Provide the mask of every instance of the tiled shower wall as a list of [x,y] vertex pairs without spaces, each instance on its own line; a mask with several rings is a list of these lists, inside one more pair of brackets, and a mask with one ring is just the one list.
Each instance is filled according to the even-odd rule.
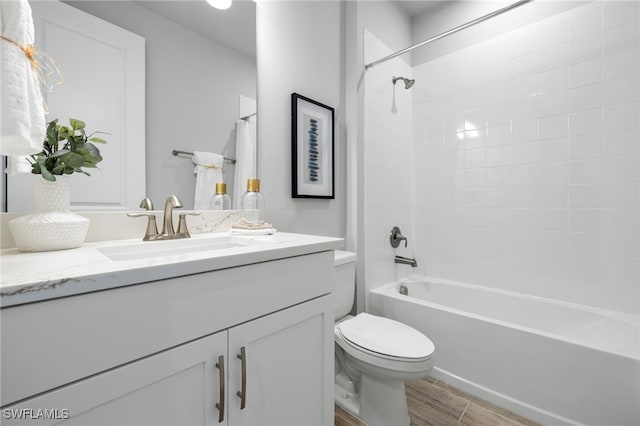
[[[404,84],[400,81],[394,86],[392,82],[392,76],[411,77],[411,68],[403,59],[397,58],[381,64],[370,72],[365,73],[364,110],[364,189],[364,250],[359,250],[359,257],[364,254],[365,270],[365,282],[367,291],[395,280],[413,271],[410,266],[394,264],[394,254],[413,257],[417,241],[413,227],[413,212],[415,202],[412,189],[414,180],[412,160],[413,145],[411,120],[412,114],[412,91],[404,89]],[[364,31],[364,47],[365,61],[373,61],[392,53],[388,47],[369,31]],[[400,247],[394,250],[389,244],[389,232],[393,226],[399,226],[408,239],[408,248]]]
[[[413,147],[402,158],[414,158],[414,231],[417,242],[416,254],[424,274],[631,313],[640,313],[639,109],[640,89],[640,10],[638,1],[596,1],[414,67],[413,110]],[[393,154],[382,145],[378,151],[380,159],[391,159]],[[394,190],[381,186],[380,191]]]

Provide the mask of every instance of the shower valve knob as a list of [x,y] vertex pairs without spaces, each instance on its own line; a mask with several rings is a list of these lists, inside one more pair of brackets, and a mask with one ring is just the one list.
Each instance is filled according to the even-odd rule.
[[391,246],[395,248],[399,247],[401,241],[404,241],[405,247],[406,249],[407,245],[407,238],[403,236],[400,229],[396,226],[394,226],[391,231],[389,237]]

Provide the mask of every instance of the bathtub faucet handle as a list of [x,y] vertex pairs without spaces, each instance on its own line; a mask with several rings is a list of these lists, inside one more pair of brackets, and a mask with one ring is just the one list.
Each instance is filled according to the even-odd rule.
[[395,226],[391,229],[390,236],[390,243],[393,248],[397,248],[400,244],[401,241],[404,241],[405,247],[406,249],[407,245],[407,238],[403,236],[399,227]]

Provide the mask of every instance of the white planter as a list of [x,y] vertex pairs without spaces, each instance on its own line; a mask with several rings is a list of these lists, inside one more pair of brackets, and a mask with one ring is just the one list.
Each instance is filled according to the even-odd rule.
[[38,175],[34,182],[34,214],[18,217],[9,222],[10,229],[17,248],[21,251],[49,251],[73,248],[81,246],[85,239],[89,225],[89,219],[74,213],[70,212],[70,185],[69,176],[56,176],[56,182],[47,181]]

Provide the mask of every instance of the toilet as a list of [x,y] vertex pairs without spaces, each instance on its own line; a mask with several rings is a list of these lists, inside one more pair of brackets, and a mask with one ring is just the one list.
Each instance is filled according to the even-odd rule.
[[353,305],[355,293],[355,253],[343,251],[335,251],[336,286],[335,291],[336,306],[335,311],[335,400],[338,405],[370,426],[409,426],[409,418],[404,385],[405,381],[418,380],[427,376],[433,366],[434,345],[424,334],[409,326],[393,320],[365,313],[361,313],[355,316],[350,315]]

